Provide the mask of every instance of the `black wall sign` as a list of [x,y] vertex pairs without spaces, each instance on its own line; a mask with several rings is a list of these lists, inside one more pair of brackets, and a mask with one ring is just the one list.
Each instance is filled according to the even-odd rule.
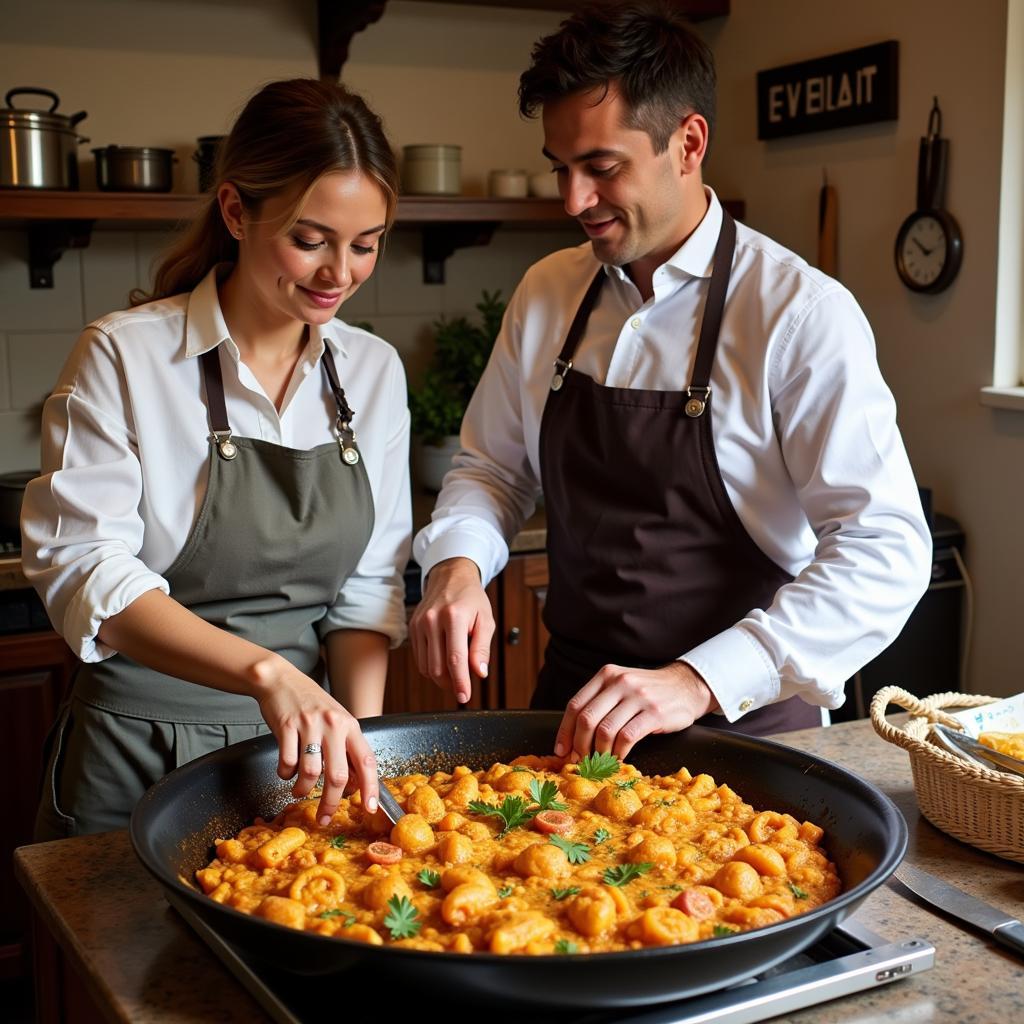
[[816,59],[757,72],[758,139],[767,139],[894,119],[898,118],[898,41],[889,41]]

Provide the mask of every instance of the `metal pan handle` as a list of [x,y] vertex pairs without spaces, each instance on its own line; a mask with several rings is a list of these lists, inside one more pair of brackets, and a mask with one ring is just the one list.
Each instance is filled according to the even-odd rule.
[[[54,112],[59,105],[60,101],[58,95],[51,90],[43,88],[31,87],[18,87],[8,91],[5,96],[5,102],[8,108],[15,109],[11,101],[14,96],[27,94],[40,95],[50,98],[52,102],[49,113]],[[85,116],[84,112],[80,115],[74,115],[80,119]]]

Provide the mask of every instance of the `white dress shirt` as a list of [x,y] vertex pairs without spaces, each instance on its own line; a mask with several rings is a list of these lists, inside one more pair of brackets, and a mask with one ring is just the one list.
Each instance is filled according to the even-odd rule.
[[[731,722],[757,707],[794,695],[827,709],[840,707],[845,681],[896,637],[930,580],[931,541],[912,471],[896,424],[895,404],[878,368],[871,329],[850,292],[799,257],[740,223],[731,277],[711,380],[714,445],[727,493],[752,540],[795,579],[779,589],[767,610],[752,610],[742,620],[679,656],[703,676]],[[584,292],[599,266],[589,243],[550,255],[530,268],[509,303],[502,330],[462,425],[462,450],[438,498],[432,520],[414,540],[414,555],[426,573],[442,559],[463,555],[478,564],[485,584],[503,568],[508,556],[507,540],[518,531],[540,494],[539,430],[555,361]],[[653,277],[654,296],[646,302],[621,267],[605,267],[607,278],[573,362],[574,368],[608,387],[684,391],[690,377],[723,209],[708,188],[709,209],[697,229]]]
[[[338,627],[381,631],[396,646],[405,635],[403,570],[408,561],[411,515],[408,467],[409,421],[404,370],[395,349],[374,335],[336,320],[309,330],[309,340],[292,375],[279,414],[230,338],[218,300],[215,267],[193,291],[99,318],[84,330],[43,409],[42,476],[27,485],[22,516],[24,571],[42,598],[54,626],[84,662],[102,661],[116,653],[96,637],[100,624],[149,590],[170,591],[162,573],[171,565],[189,535],[207,489],[210,429],[198,355],[223,343],[230,358],[223,361],[226,408],[233,433],[304,451],[333,440],[337,408],[319,362],[325,343],[334,354],[342,387],[355,413],[353,424],[373,495],[375,523],[367,549],[318,627],[322,636]],[[338,510],[337,530],[346,529],[344,510]],[[253,571],[259,573],[259,552],[253,552]]]

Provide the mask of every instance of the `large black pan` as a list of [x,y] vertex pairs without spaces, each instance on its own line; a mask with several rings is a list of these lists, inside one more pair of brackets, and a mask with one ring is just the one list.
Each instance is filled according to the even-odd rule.
[[[306,975],[365,970],[376,976],[383,970],[396,985],[566,1006],[626,1006],[682,998],[725,987],[777,964],[829,932],[894,871],[906,850],[907,827],[897,808],[872,786],[831,763],[771,741],[695,726],[685,732],[643,740],[628,759],[646,773],[671,773],[683,765],[731,786],[757,808],[785,811],[825,827],[829,853],[843,878],[844,893],[823,907],[768,927],[696,944],[581,956],[469,956],[372,946],[284,928],[215,903],[192,886],[194,871],[208,861],[214,839],[231,835],[258,815],[269,818],[290,801],[289,785],[276,776],[277,750],[272,736],[249,740],[193,761],[168,775],[144,796],[131,818],[131,840],[144,865],[216,930],[253,957]],[[549,752],[560,716],[547,712],[480,712],[386,717],[365,721],[364,730],[385,775],[449,770],[460,763],[479,768],[523,754]]]

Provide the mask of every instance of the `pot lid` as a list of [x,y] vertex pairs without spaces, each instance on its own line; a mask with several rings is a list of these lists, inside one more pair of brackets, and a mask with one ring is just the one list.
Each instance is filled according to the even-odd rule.
[[151,147],[138,147],[107,145],[109,146],[91,149],[94,154],[105,154],[109,157],[119,157],[136,158],[159,157],[167,155],[174,155],[175,149]]
[[5,128],[28,128],[44,131],[74,132],[74,126],[78,122],[71,117],[40,111],[13,109],[5,109],[0,112],[3,116]]

